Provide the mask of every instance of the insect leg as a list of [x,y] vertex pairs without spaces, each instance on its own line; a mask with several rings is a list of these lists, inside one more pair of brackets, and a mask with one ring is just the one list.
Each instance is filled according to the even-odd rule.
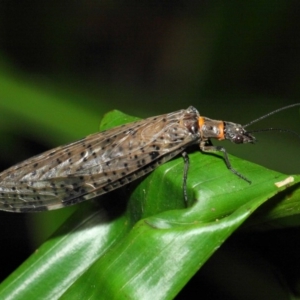
[[205,144],[206,145],[201,145],[200,143],[200,149],[204,152],[223,152],[223,157],[225,161],[227,168],[233,173],[250,184],[251,184],[251,181],[236,170],[233,168],[229,160],[227,152],[225,148],[221,146],[213,146],[211,142],[212,141],[209,141],[209,145]]
[[186,151],[182,152],[182,156],[184,160],[184,166],[183,183],[183,194],[186,207],[188,206],[187,188],[187,178],[189,166],[189,157]]

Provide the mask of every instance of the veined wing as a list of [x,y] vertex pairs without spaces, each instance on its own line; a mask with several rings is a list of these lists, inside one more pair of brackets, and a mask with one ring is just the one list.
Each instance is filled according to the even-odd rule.
[[127,124],[105,131],[90,135],[83,139],[67,145],[56,148],[34,157],[12,167],[0,174],[0,206],[3,210],[19,212],[48,210],[58,208],[86,200],[107,192],[127,183],[151,171],[159,163],[170,159],[182,151],[186,146],[199,140],[199,136],[191,133],[185,121],[196,122],[199,116],[197,111],[193,108],[172,113],[146,119]]

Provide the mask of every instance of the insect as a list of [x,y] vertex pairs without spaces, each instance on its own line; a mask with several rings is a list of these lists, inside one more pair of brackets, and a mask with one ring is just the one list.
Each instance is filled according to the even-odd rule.
[[[219,121],[200,116],[196,108],[191,106],[186,109],[138,121],[90,135],[85,138],[70,144],[53,149],[22,162],[0,173],[0,209],[12,212],[35,212],[56,209],[67,206],[90,199],[118,188],[150,172],[163,163],[182,153],[185,161],[184,176],[184,196],[186,200],[186,181],[189,162],[185,150],[189,145],[198,144],[202,152],[219,151],[223,152],[225,162],[229,170],[242,179],[250,183],[250,181],[231,166],[226,150],[222,147],[212,145],[210,139],[222,140],[226,139],[236,144],[255,143],[255,138],[245,127],[281,110],[300,105],[296,103],[276,110],[244,126],[230,122]],[[272,127],[265,130],[277,130]]]

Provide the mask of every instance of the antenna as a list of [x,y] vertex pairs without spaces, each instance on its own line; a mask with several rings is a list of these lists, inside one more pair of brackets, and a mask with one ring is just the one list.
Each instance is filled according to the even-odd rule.
[[267,128],[263,129],[258,129],[251,131],[247,131],[247,133],[251,133],[249,134],[255,133],[267,131],[274,131],[285,132],[290,133],[295,135],[299,138],[300,138],[300,134],[292,130],[279,128]]
[[[245,125],[243,125],[244,128],[248,127],[250,125],[268,117],[283,110],[297,106],[300,106],[300,103],[294,103],[296,104],[289,105],[275,110],[254,120]],[[263,131],[274,130],[285,131],[294,133],[299,136],[298,134],[292,131],[281,129],[270,128],[268,129],[261,130],[255,131],[251,131],[252,133],[254,132]]]

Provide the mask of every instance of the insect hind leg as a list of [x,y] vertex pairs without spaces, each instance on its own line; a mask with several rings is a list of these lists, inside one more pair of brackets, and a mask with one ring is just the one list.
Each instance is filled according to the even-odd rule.
[[184,166],[183,183],[183,194],[184,198],[185,206],[188,207],[188,203],[187,188],[187,179],[189,167],[189,157],[186,151],[182,152],[182,156],[184,160]]

